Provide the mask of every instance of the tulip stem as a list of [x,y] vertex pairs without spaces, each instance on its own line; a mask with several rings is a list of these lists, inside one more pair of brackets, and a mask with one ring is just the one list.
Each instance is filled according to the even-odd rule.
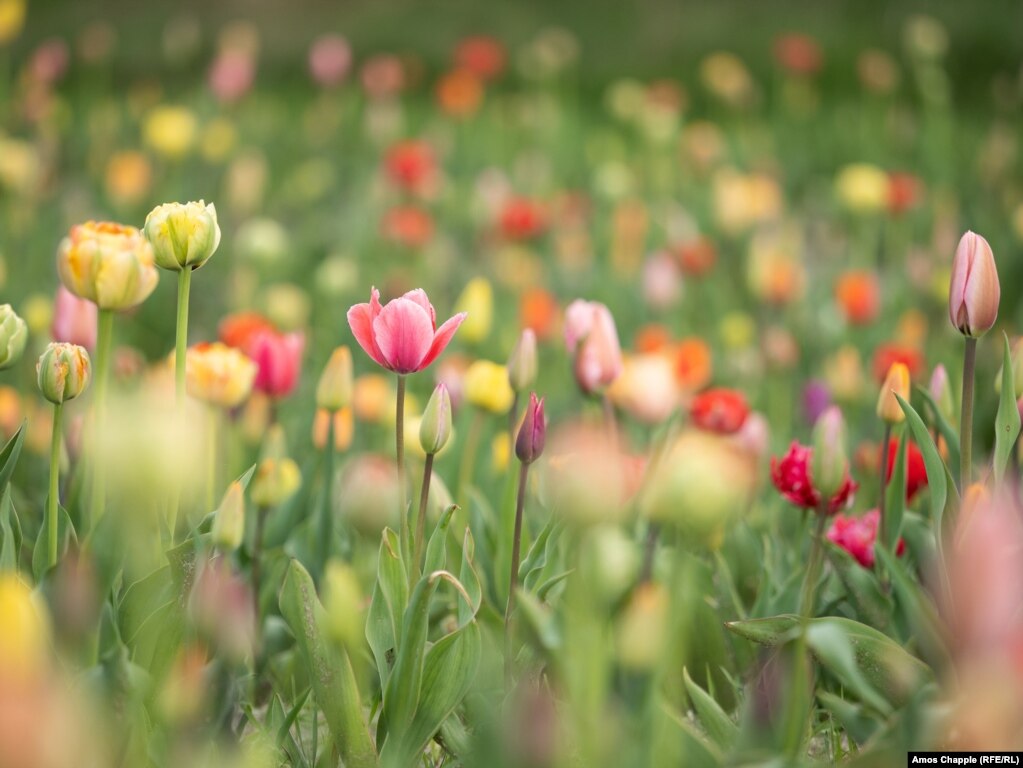
[[404,461],[404,416],[406,385],[406,380],[404,375],[399,374],[397,382],[396,407],[396,461],[398,478],[401,544],[402,550],[407,554],[408,548],[409,531]]
[[335,432],[335,418],[336,412],[332,411],[329,414],[326,442],[324,448],[324,488],[320,511],[318,536],[319,562],[321,569],[321,579],[330,555],[331,542],[333,534],[332,529],[333,520],[331,510],[333,491],[333,475]]
[[816,510],[816,522],[815,531],[811,543],[810,558],[802,591],[800,614],[805,621],[812,618],[817,586],[823,563],[823,538],[828,517],[825,506],[827,502],[823,502],[821,508]]
[[178,271],[178,285],[175,362],[176,396],[177,404],[179,409],[183,408],[186,388],[186,359],[188,328],[188,317],[191,269],[186,267]]
[[90,508],[92,528],[96,526],[105,513],[106,477],[104,466],[98,455],[99,434],[105,425],[105,406],[111,363],[113,319],[113,311],[108,309],[100,309],[98,313],[96,354],[93,423],[93,433],[94,456],[92,497]]
[[977,339],[972,337],[965,337],[960,432],[960,494],[964,493],[970,481],[972,472],[972,443],[975,365]]
[[50,458],[49,493],[47,501],[46,522],[48,541],[48,563],[51,568],[56,566],[58,553],[59,479],[60,452],[62,432],[62,404],[54,404]]
[[890,459],[890,445],[892,429],[892,424],[886,421],[884,431],[880,465],[880,495],[878,504],[879,516],[879,520],[880,542],[887,542],[886,531],[886,488],[888,471],[888,467]]
[[617,444],[617,429],[616,416],[614,406],[606,390],[602,395],[602,404],[606,428],[612,444]]
[[529,463],[522,462],[520,468],[515,518],[509,581],[509,588],[505,614],[505,674],[506,680],[511,680],[512,662],[512,616],[515,605],[515,598],[518,585],[518,575],[520,564],[521,533]]
[[412,573],[417,581],[422,569],[422,554],[425,535],[425,523],[431,483],[434,458],[435,454],[428,453],[425,460],[424,469],[416,528],[413,546],[414,552]]
[[261,636],[262,622],[260,616],[260,588],[262,564],[262,552],[265,524],[269,509],[266,505],[260,505],[257,509],[257,514],[251,561],[251,569],[250,573],[252,585],[253,613],[255,628],[255,641],[256,652],[258,655]]

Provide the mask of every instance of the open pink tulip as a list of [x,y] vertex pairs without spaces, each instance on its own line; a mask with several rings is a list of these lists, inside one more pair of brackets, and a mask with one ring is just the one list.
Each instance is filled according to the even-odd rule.
[[301,366],[301,360],[305,345],[305,338],[302,332],[286,333],[265,329],[256,332],[247,344],[245,352],[257,364],[258,370],[253,387],[261,391],[275,398],[287,397],[293,391],[298,382]]
[[381,306],[377,289],[372,288],[370,302],[357,304],[349,309],[347,317],[354,336],[366,353],[381,366],[400,375],[417,372],[429,366],[446,347],[467,314],[459,312],[437,328],[435,310],[422,288],[414,290]]
[[567,307],[565,318],[565,340],[569,353],[574,355],[574,370],[578,384],[585,393],[592,393],[609,385],[621,374],[623,366],[622,356],[614,319],[609,309],[603,303],[576,300]]
[[954,257],[949,297],[949,315],[951,323],[963,334],[970,337],[980,337],[992,327],[997,317],[1000,298],[1000,285],[991,247],[984,237],[968,230],[961,238]]

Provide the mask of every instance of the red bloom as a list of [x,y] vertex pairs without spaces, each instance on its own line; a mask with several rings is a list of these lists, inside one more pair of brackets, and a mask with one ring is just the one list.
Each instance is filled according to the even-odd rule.
[[683,273],[691,277],[702,277],[713,271],[717,260],[717,253],[713,242],[703,237],[699,237],[692,240],[674,246],[674,252],[678,260]]
[[905,172],[894,172],[889,175],[888,198],[888,211],[893,215],[902,214],[918,205],[923,193],[923,186],[921,181],[912,174]]
[[[873,509],[861,516],[855,517],[840,514],[836,515],[826,535],[827,539],[853,556],[862,567],[871,568],[875,562],[874,546],[880,522],[880,513],[878,509]],[[896,555],[901,556],[905,549],[905,542],[900,537],[896,549]]]
[[776,59],[781,66],[793,75],[811,75],[820,70],[823,62],[823,56],[820,48],[816,41],[806,35],[795,33],[780,36],[774,43],[773,52]]
[[546,223],[543,209],[539,203],[525,198],[513,198],[506,203],[500,215],[499,227],[502,233],[506,238],[514,240],[527,240],[535,238],[543,232]]
[[427,142],[420,140],[405,140],[397,143],[388,150],[385,160],[386,173],[394,184],[411,193],[420,192],[432,179],[436,172],[436,162],[432,148]]
[[494,38],[486,35],[477,35],[464,38],[458,43],[454,56],[456,65],[472,73],[481,80],[488,81],[496,78],[504,71],[507,57],[505,49],[501,42]]
[[412,205],[400,205],[392,208],[385,213],[381,225],[381,232],[384,237],[395,244],[412,249],[421,248],[428,244],[434,235],[434,222],[428,211]]
[[[771,459],[771,475],[773,483],[782,496],[795,505],[809,509],[816,509],[821,502],[820,493],[814,488],[810,474],[810,465],[812,454],[812,448],[793,441],[787,453],[779,460],[776,456]],[[827,503],[827,514],[834,514],[850,505],[858,485],[847,475],[846,480],[841,487]]]
[[[929,483],[922,452],[914,442],[910,441],[907,447],[906,501],[911,501],[918,491]],[[898,450],[898,439],[892,438],[889,444],[888,461],[886,473],[886,484],[891,481]]]
[[884,382],[893,363],[900,362],[906,365],[909,370],[911,380],[916,380],[922,377],[924,373],[924,360],[922,354],[914,348],[894,343],[886,343],[878,346],[874,354],[872,369],[876,380],[880,383]]
[[222,342],[229,346],[247,351],[254,336],[262,332],[275,330],[273,324],[259,313],[250,311],[244,311],[229,315],[222,319],[219,325],[219,336]]
[[270,330],[263,330],[253,335],[244,351],[257,365],[258,370],[253,387],[275,398],[282,398],[291,394],[297,385],[301,368],[301,360],[305,345],[305,338],[302,332],[282,333]]
[[695,425],[703,429],[721,434],[733,434],[741,429],[749,413],[749,406],[743,393],[730,389],[720,388],[708,390],[696,396],[690,404],[690,417]]

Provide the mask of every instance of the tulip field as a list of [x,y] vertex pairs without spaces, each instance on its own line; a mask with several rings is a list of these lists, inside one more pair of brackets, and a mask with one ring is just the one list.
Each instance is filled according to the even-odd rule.
[[110,4],[0,0],[0,768],[660,768],[664,766],[906,766],[917,752],[1018,757],[1023,749],[1023,290],[1021,11],[1014,4],[866,3],[803,8],[792,1],[636,4],[635,12],[577,3],[399,3]]

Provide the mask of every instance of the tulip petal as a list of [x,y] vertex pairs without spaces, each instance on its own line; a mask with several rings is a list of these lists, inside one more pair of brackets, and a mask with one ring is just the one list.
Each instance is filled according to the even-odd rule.
[[436,314],[433,305],[431,304],[425,291],[421,289],[415,289],[404,294],[401,298],[412,301],[421,306],[428,313],[433,328],[436,328]]
[[420,304],[407,298],[400,298],[390,301],[373,321],[373,333],[386,367],[400,374],[412,373],[421,369],[421,363],[429,352],[434,338],[433,326],[428,311]]
[[595,319],[595,308],[588,300],[576,299],[565,310],[565,326],[564,330],[566,347],[570,354],[574,353],[577,346],[581,339],[588,335],[593,326]]
[[347,317],[349,325],[357,341],[364,351],[378,364],[385,367],[389,367],[377,344],[373,327],[374,313],[372,303],[361,303],[353,306],[348,310]]
[[450,342],[455,333],[467,316],[465,312],[457,314],[450,318],[438,328],[434,336],[428,352],[422,360],[420,364],[420,369],[426,368],[434,361]]

